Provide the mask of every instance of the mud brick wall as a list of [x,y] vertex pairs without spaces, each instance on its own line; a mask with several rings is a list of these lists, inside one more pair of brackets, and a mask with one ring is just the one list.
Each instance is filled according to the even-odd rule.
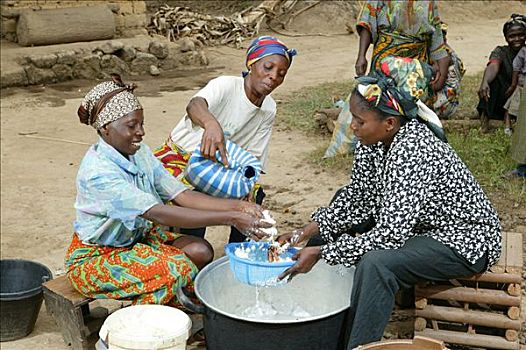
[[99,6],[105,2],[111,8],[114,14],[117,33],[117,37],[130,37],[139,34],[147,34],[145,27],[146,27],[149,18],[147,14],[146,2],[141,0],[122,0],[108,1],[104,2],[99,0],[1,0],[0,5],[1,20],[0,25],[1,37],[13,42],[17,42],[16,31],[18,16],[22,10],[32,10],[66,8],[73,7]]

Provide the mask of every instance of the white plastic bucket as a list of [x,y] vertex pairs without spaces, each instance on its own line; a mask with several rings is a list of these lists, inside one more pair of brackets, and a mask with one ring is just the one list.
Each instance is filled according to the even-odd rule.
[[100,339],[97,345],[100,348],[104,349],[103,345],[109,350],[186,350],[186,342],[189,337],[192,323],[189,317],[182,311],[172,307],[157,305],[136,305],[121,309],[111,314],[105,321],[99,333]]

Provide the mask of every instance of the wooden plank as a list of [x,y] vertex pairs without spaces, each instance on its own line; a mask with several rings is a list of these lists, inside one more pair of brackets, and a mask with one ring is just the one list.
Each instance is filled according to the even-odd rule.
[[507,292],[499,290],[479,289],[464,287],[455,287],[440,285],[434,285],[430,286],[424,287],[415,286],[415,295],[417,298],[424,297],[429,299],[450,300],[461,302],[483,303],[510,306],[520,306],[520,296],[518,297],[508,295]]
[[497,273],[504,273],[505,271],[506,264],[507,248],[507,239],[508,233],[506,232],[502,232],[502,242],[501,255],[499,259],[495,265],[490,268],[490,271]]
[[70,301],[75,306],[82,305],[88,303],[91,299],[85,297],[76,291],[71,285],[69,281],[65,275],[53,279],[43,284],[44,289],[59,295],[64,298]]
[[487,272],[485,273],[462,278],[457,278],[457,280],[475,281],[484,282],[507,283],[522,283],[522,278],[520,273],[516,274],[506,273],[501,273]]
[[508,233],[507,238],[507,245],[506,252],[507,250],[506,259],[506,272],[511,273],[521,273],[523,264],[522,251],[522,234],[518,233]]
[[[432,305],[428,305],[424,310],[415,310],[415,316],[427,319],[431,319],[461,323],[466,323],[483,326],[506,329],[520,330],[521,324],[520,320],[512,320],[505,315],[495,313],[461,309],[456,308]],[[419,327],[420,329],[424,329],[426,327]],[[417,329],[416,324],[415,320],[415,329]]]
[[521,348],[519,342],[511,342],[502,337],[497,336],[483,335],[479,334],[475,335],[451,331],[441,330],[437,331],[427,328],[422,331],[415,331],[415,335],[428,337],[441,340],[447,343],[459,344],[485,348],[509,350],[517,350]]

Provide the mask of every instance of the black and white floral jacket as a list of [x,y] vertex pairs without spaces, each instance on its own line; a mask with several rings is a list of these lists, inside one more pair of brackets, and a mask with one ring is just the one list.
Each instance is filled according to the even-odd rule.
[[[473,264],[487,252],[490,267],[499,259],[501,248],[501,228],[497,214],[472,174],[450,146],[436,138],[426,126],[415,120],[400,128],[388,150],[381,143],[371,146],[359,145],[356,151],[351,177],[351,182],[329,206],[320,208],[310,216],[318,225],[320,233],[327,243],[321,247],[322,257],[330,264],[342,264],[349,266],[356,264],[365,253],[373,250],[401,248],[409,238],[419,235],[429,236],[454,249]],[[372,216],[376,225],[369,231],[357,237],[345,233],[351,226],[366,222]]]

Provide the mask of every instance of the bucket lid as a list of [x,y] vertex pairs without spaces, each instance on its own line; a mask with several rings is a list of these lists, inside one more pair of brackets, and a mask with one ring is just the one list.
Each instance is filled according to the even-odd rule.
[[111,314],[105,321],[99,333],[100,338],[106,342],[109,346],[114,345],[130,349],[161,349],[177,345],[188,338],[192,324],[190,318],[182,311],[172,307],[160,305],[134,305],[119,310]]

